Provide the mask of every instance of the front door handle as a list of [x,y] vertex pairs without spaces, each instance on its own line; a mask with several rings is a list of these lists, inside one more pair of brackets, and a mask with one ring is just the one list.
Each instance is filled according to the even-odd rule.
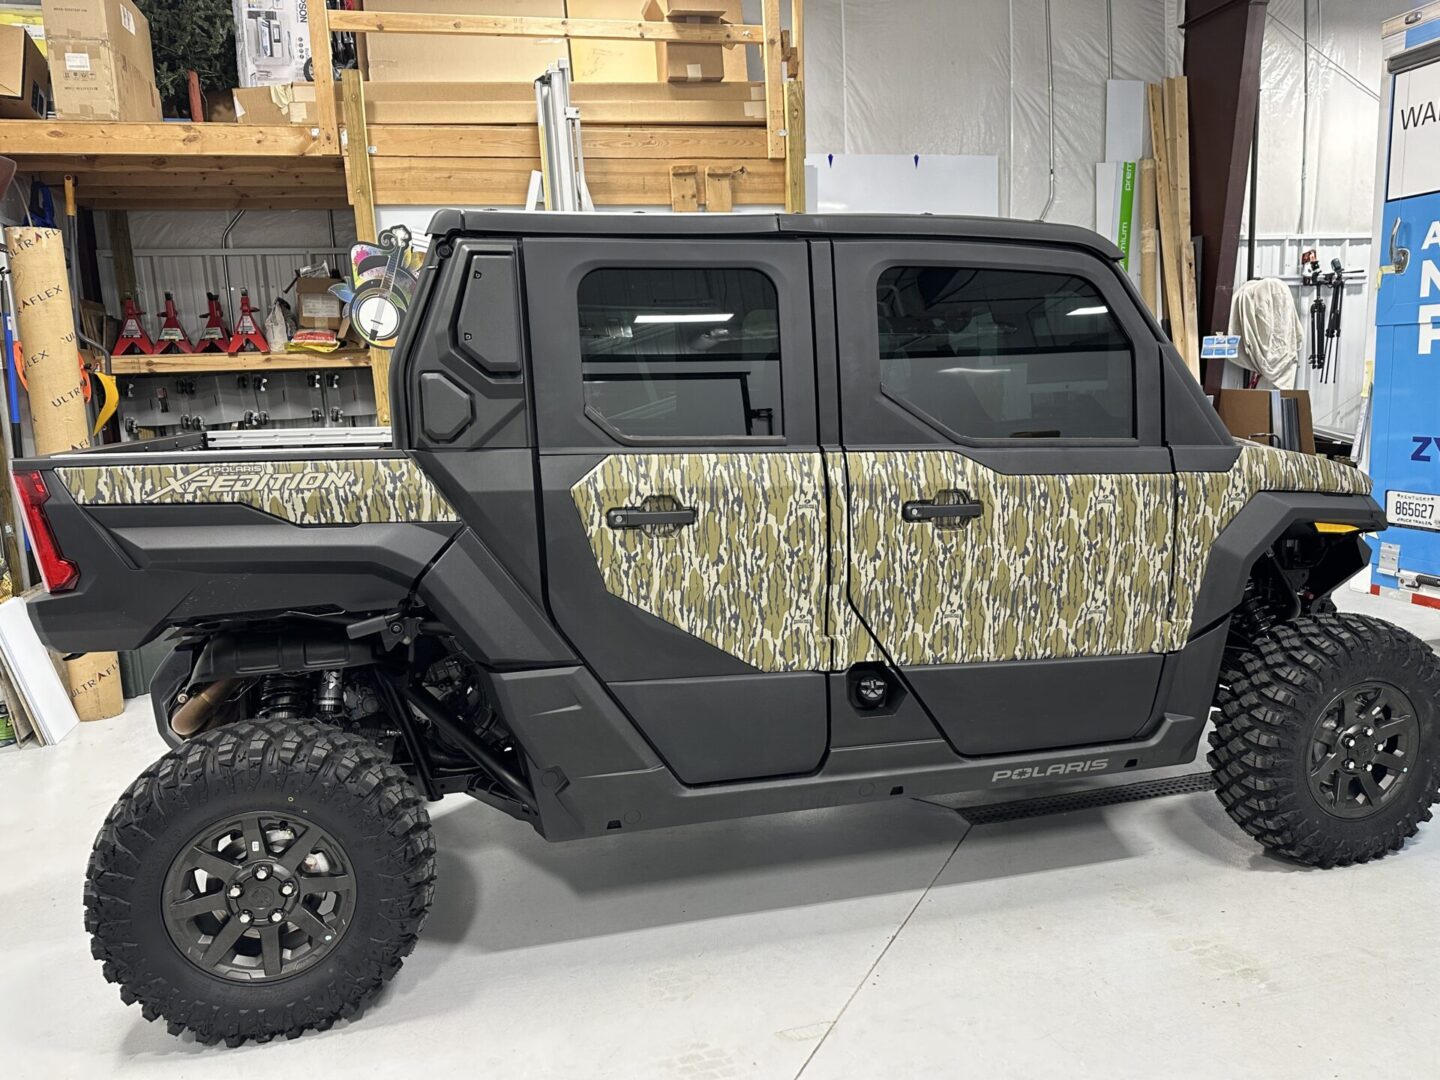
[[951,502],[921,501],[908,501],[903,504],[902,513],[904,520],[915,523],[926,523],[945,522],[978,518],[983,514],[983,505],[976,500]]
[[661,510],[648,509],[641,507],[617,507],[606,511],[606,524],[613,529],[631,529],[652,526],[690,526],[696,523],[698,516],[696,508],[685,508]]

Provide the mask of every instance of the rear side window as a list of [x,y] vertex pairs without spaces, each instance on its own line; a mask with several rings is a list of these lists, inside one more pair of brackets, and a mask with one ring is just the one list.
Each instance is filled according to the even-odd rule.
[[587,409],[618,433],[629,437],[686,440],[779,436],[783,433],[777,291],[769,277],[759,270],[742,268],[710,269],[668,267],[597,269],[584,276],[578,290],[582,373]]
[[959,438],[992,439],[1039,438],[1134,438],[1134,355],[1128,339],[1100,293],[1084,279],[1064,274],[929,265],[889,268],[879,278],[877,301],[882,388],[886,394]]

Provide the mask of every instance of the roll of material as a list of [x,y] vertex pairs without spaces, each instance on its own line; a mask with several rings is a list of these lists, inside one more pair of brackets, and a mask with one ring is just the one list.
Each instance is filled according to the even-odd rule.
[[[18,332],[36,453],[47,454],[90,447],[90,418],[85,399],[86,377],[81,367],[62,233],[58,230],[22,226],[5,229],[5,243],[11,271]],[[124,705],[116,653],[90,653],[61,664],[75,710],[82,720],[97,720],[119,715]]]
[[47,454],[89,447],[89,422],[61,230],[24,226],[5,229],[5,240],[10,263],[23,370],[27,387],[36,454]]

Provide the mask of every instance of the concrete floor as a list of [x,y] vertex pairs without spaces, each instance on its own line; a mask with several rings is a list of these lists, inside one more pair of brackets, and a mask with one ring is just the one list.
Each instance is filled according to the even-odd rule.
[[[1402,1079],[1439,1073],[1440,829],[1433,825],[1401,853],[1371,866],[1327,873],[1301,870],[1261,854],[1206,792],[971,829],[954,811],[928,802],[898,802],[549,846],[525,827],[470,801],[452,798],[435,811],[441,869],[434,910],[416,953],[361,1020],[293,1041],[229,1050],[173,1039],[122,1004],[91,958],[80,912],[81,879],[92,838],[113,798],[160,749],[142,700],[118,720],[87,726],[59,747],[0,755],[3,975],[0,979],[0,1070],[10,1077],[191,1076],[213,1080],[265,1070],[287,1075],[414,1075],[438,1069],[520,1077],[781,1078],[983,1076],[1312,1078],[1355,1075],[1374,1067]],[[1342,605],[1374,610],[1440,640],[1440,613],[1343,593]]]

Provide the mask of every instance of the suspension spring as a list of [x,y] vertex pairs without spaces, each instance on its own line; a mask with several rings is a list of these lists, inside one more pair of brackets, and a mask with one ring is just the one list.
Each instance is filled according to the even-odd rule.
[[308,697],[306,680],[294,675],[268,675],[262,681],[259,692],[259,716],[264,719],[287,720],[299,719],[304,715]]

